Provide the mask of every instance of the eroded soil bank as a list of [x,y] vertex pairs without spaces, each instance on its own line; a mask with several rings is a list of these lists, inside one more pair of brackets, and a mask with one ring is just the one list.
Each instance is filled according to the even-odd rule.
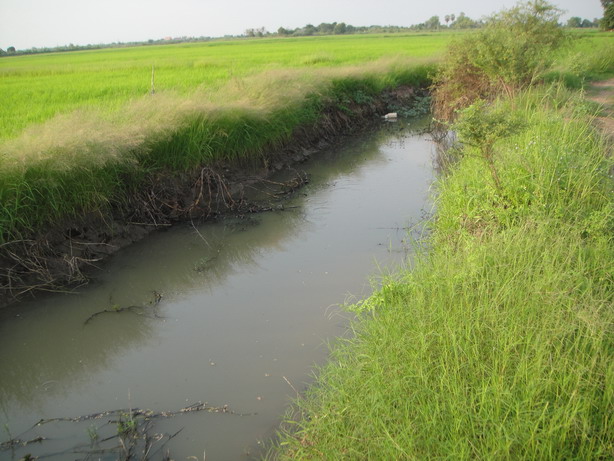
[[242,215],[271,209],[266,200],[256,201],[250,192],[254,184],[266,182],[271,175],[281,170],[296,171],[285,182],[277,184],[278,189],[275,194],[287,193],[305,184],[309,179],[300,172],[300,165],[314,153],[329,145],[341,136],[381,123],[380,116],[400,107],[410,107],[424,91],[408,87],[399,87],[363,104],[352,102],[342,107],[328,107],[322,113],[316,124],[297,128],[291,139],[280,147],[272,148],[263,165],[235,165],[225,164],[205,165],[180,174],[168,172],[152,175],[143,182],[143,186],[119,203],[113,203],[105,210],[60,223],[36,235],[0,246],[0,306],[6,305],[42,290],[53,291],[87,283],[90,271],[110,255],[142,238],[153,230],[169,227],[174,222],[207,220],[228,212]]

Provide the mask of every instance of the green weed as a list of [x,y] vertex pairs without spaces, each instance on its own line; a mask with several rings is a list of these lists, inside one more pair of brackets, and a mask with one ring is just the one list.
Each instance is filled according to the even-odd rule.
[[132,414],[128,413],[122,413],[117,423],[117,432],[120,437],[125,437],[136,436],[138,428],[137,421]]

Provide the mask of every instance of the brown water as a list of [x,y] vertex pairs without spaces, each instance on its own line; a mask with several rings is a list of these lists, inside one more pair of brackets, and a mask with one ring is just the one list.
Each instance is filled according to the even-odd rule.
[[[338,305],[367,296],[382,274],[406,261],[410,248],[407,228],[418,224],[430,210],[429,188],[434,176],[432,141],[400,124],[387,124],[375,133],[347,140],[342,146],[316,155],[302,167],[310,176],[312,182],[284,203],[285,210],[193,226],[183,225],[152,235],[107,261],[92,284],[71,294],[50,295],[0,311],[0,440],[46,438],[43,442],[0,451],[0,459],[17,460],[28,453],[53,460],[76,459],[117,459],[117,454],[102,451],[88,454],[91,438],[101,439],[118,431],[112,415],[82,422],[56,421],[30,429],[40,419],[74,417],[118,409],[138,408],[172,412],[200,401],[229,408],[236,413],[194,412],[154,420],[151,433],[177,434],[152,457],[159,460],[168,448],[176,461],[193,457],[210,460],[241,460],[260,455],[262,444],[271,439],[290,400],[310,382],[313,364],[326,361],[328,341],[346,334],[347,316]],[[94,312],[141,306],[120,312],[108,312],[89,319]],[[164,297],[153,307],[156,291]],[[99,447],[118,445],[116,439]]]

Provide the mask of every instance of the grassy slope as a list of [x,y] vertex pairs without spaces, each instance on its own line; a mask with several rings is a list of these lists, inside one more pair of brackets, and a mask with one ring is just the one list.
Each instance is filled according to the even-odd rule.
[[422,252],[414,268],[385,283],[381,290],[352,309],[359,313],[354,337],[334,347],[331,363],[319,371],[317,382],[287,422],[277,459],[610,459],[614,452],[614,360],[614,310],[614,185],[603,139],[591,128],[590,106],[577,96],[559,88],[533,91],[506,105],[528,121],[523,132],[497,145],[497,165],[504,191],[497,191],[485,163],[467,148],[461,161],[438,184],[437,214],[427,252]]
[[560,51],[560,55],[557,59],[558,63],[546,77],[547,81],[554,81],[563,80],[568,87],[579,89],[583,87],[586,80],[602,79],[612,74],[611,63],[614,52],[614,38],[611,33],[597,30],[584,31],[572,30],[573,44],[572,49],[566,48]]

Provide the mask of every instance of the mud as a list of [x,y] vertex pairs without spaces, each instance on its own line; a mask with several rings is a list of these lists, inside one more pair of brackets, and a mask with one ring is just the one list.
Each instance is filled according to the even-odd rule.
[[106,258],[123,248],[141,239],[153,231],[166,228],[177,222],[193,220],[199,222],[230,213],[242,215],[271,209],[272,205],[250,193],[259,184],[264,184],[272,174],[281,170],[294,172],[286,183],[277,183],[274,195],[292,192],[309,181],[300,171],[300,164],[320,150],[340,141],[342,137],[382,123],[380,117],[394,108],[411,106],[415,98],[424,91],[406,87],[401,87],[385,93],[370,103],[361,105],[355,104],[345,108],[327,107],[315,125],[298,127],[289,142],[281,148],[270,153],[264,165],[256,168],[229,164],[206,165],[182,174],[164,173],[147,178],[144,187],[126,199],[123,204],[66,221],[55,227],[23,240],[10,242],[0,246],[0,307],[41,291],[61,291],[87,283],[90,276]]

